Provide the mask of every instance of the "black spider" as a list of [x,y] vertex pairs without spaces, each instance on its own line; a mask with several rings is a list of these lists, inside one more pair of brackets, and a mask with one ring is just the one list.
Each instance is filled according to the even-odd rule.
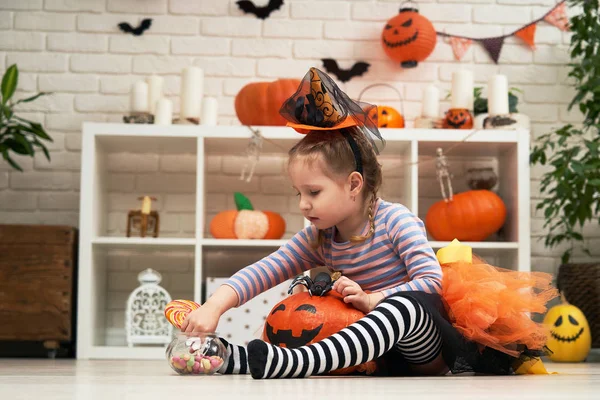
[[310,277],[303,275],[297,276],[292,282],[288,290],[288,294],[291,294],[294,287],[301,284],[308,288],[309,295],[312,297],[313,294],[319,296],[323,296],[332,289],[333,283],[331,276],[325,272],[321,272],[315,277],[314,282]]

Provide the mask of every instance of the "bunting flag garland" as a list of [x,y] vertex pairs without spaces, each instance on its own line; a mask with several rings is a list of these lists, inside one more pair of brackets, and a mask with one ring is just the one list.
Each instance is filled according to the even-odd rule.
[[535,36],[537,23],[544,21],[554,26],[563,31],[569,31],[568,18],[566,12],[566,0],[562,0],[538,20],[533,21],[509,34],[494,37],[480,38],[474,38],[465,36],[450,34],[443,32],[437,32],[437,35],[447,38],[452,48],[454,55],[457,60],[461,59],[474,41],[480,42],[488,53],[495,63],[497,63],[506,37],[516,36],[525,42],[532,50],[535,49]]

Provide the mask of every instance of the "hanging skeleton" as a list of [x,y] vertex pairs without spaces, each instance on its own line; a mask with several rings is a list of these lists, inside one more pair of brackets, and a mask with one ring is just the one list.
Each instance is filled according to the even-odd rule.
[[[443,197],[446,202],[452,201],[453,195],[453,191],[451,181],[451,175],[448,169],[449,165],[446,157],[443,153],[443,151],[441,148],[437,148],[436,152],[437,156],[436,161],[436,172],[437,178],[440,184],[441,193]],[[445,181],[448,186],[448,190],[449,196],[446,196]]]
[[245,153],[247,158],[240,175],[240,180],[245,180],[246,182],[250,182],[252,178],[256,165],[259,159],[262,148],[263,138],[261,135],[259,130],[255,130],[250,128],[253,134],[245,150]]

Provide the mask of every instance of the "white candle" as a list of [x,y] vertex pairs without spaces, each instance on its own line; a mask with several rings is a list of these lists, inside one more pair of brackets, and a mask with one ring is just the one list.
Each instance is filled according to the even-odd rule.
[[507,77],[504,75],[496,75],[491,77],[490,78],[488,84],[488,114],[493,116],[509,114],[508,89]]
[[154,75],[147,78],[146,81],[148,85],[148,102],[149,112],[154,115],[156,110],[156,104],[159,99],[163,96],[163,86],[164,78]]
[[154,124],[159,125],[172,125],[172,108],[173,110],[172,100],[162,97],[158,101],[156,105],[156,111],[155,115]]
[[188,67],[183,70],[181,82],[181,110],[180,115],[181,119],[192,118],[200,118],[201,110],[201,101],[203,94],[203,82],[204,78],[203,74],[203,70],[197,67]]
[[142,81],[138,81],[132,85],[130,100],[131,100],[130,107],[132,112],[148,112],[148,84]]
[[452,79],[451,100],[451,109],[464,109],[473,110],[473,75],[471,71],[467,70],[461,70],[453,73]]
[[218,102],[216,98],[212,97],[205,97],[202,102],[202,108],[201,125],[208,125],[213,126],[217,125],[218,109]]
[[439,89],[434,85],[429,85],[424,92],[423,98],[422,111],[422,116],[424,117],[437,118],[439,115]]

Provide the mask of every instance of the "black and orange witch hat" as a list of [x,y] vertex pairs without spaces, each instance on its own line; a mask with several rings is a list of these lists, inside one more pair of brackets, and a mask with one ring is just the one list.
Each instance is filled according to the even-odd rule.
[[[345,134],[343,128],[356,127],[362,131],[371,143],[375,152],[379,154],[386,144],[378,129],[377,122],[377,106],[368,103],[355,101],[349,98],[326,73],[312,67],[303,78],[296,92],[285,101],[279,112],[288,121],[287,125],[304,134],[314,131],[333,130],[340,130],[348,140],[357,159],[357,170],[360,163],[360,151],[357,156],[358,147],[349,134]],[[374,140],[378,138],[379,146]]]

